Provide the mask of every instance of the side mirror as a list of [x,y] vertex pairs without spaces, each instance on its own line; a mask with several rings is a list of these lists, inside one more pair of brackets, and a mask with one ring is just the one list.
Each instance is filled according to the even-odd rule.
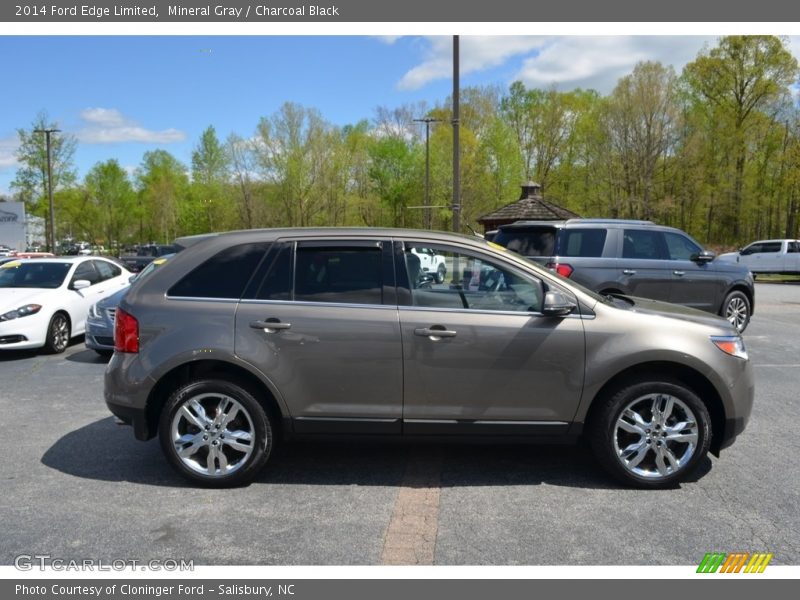
[[132,275],[128,278],[128,282],[131,283],[137,278],[137,275]]
[[576,306],[569,300],[565,294],[559,291],[548,291],[545,295],[542,311],[545,316],[561,317],[569,315],[575,310]]
[[716,258],[716,254],[712,251],[708,250],[703,250],[701,253],[695,254],[691,256],[691,260],[699,264],[706,264],[712,262]]
[[79,290],[87,288],[91,286],[92,285],[90,281],[86,280],[77,280],[72,283],[71,289],[75,290]]

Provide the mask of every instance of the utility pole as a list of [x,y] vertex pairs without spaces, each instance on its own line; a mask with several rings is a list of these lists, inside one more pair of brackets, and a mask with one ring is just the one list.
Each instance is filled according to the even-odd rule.
[[426,126],[426,160],[425,183],[425,196],[423,220],[423,229],[431,229],[432,225],[430,206],[430,159],[429,146],[430,124],[434,122],[440,122],[441,119],[427,117],[413,120],[415,122],[424,122]]
[[461,208],[460,201],[460,166],[459,161],[460,157],[459,136],[459,36],[454,34],[453,39],[453,117],[452,121],[453,133],[453,174],[452,223],[453,231],[457,233],[461,230],[460,219]]
[[55,253],[55,230],[53,193],[52,178],[51,149],[51,134],[61,131],[57,129],[35,129],[34,132],[39,133],[44,133],[46,137],[47,168],[49,207],[49,232],[48,241],[49,251]]

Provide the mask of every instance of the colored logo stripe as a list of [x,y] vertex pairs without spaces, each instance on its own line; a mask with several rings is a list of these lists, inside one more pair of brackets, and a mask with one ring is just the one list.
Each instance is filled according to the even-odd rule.
[[696,571],[698,573],[715,573],[718,571],[721,573],[763,573],[773,556],[773,553],[755,553],[751,555],[750,553],[707,553],[699,565]]

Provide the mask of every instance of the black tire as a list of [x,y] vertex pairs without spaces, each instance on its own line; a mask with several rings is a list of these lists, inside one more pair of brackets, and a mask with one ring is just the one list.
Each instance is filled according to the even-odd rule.
[[[250,483],[268,460],[273,446],[273,428],[269,416],[263,407],[247,389],[233,382],[209,379],[192,382],[181,386],[168,399],[161,414],[159,424],[159,437],[162,450],[170,464],[184,477],[201,486],[215,488],[241,486]],[[228,398],[238,404],[236,417],[229,422],[236,430],[228,433],[227,427],[215,432],[214,422],[221,416],[218,409],[213,419],[209,419],[210,427],[201,428],[181,415],[176,419],[177,412],[194,400],[211,407],[217,398]],[[181,425],[192,428],[184,430],[183,436],[204,436],[204,431],[210,435],[196,444],[185,442],[184,448],[199,448],[192,456],[184,458],[179,457],[173,436],[181,432]],[[210,468],[206,463],[205,474],[200,461],[204,459],[213,463],[216,472],[224,469],[221,458],[210,458],[213,441],[216,453],[225,453],[228,466],[237,464],[236,469],[227,474],[219,472],[209,476]],[[243,431],[250,434],[249,453],[233,449],[231,439],[224,441],[225,433],[241,434]],[[212,433],[220,437],[216,440]]]
[[751,317],[752,310],[750,301],[746,294],[741,291],[735,290],[727,295],[720,309],[720,316],[727,319],[737,330],[740,333],[744,332],[748,325]]
[[[629,486],[647,489],[661,489],[675,486],[694,470],[707,454],[712,436],[711,423],[707,407],[694,392],[679,382],[657,377],[647,381],[640,380],[619,388],[604,399],[597,399],[602,404],[597,407],[589,429],[589,440],[597,460],[616,479]],[[623,428],[617,428],[624,409],[631,408],[636,412],[649,403],[661,402],[668,397],[673,398],[674,421],[666,419],[675,436],[688,437],[695,435],[694,447],[690,441],[666,441],[668,435],[662,426],[656,424],[651,412],[650,422],[642,426],[644,434],[630,433]],[[661,473],[656,462],[660,448],[657,443],[663,444],[673,457],[678,459],[678,467],[667,465],[667,473]],[[690,410],[696,425],[693,429],[686,427],[677,432],[673,427],[679,423],[691,422],[684,409]],[[631,460],[626,462],[621,454],[635,448],[646,448],[641,452],[630,452]],[[638,464],[633,464],[640,455],[644,456]],[[668,463],[662,454],[662,464]]]
[[446,275],[446,268],[444,264],[440,264],[437,270],[435,277],[435,281],[438,285],[444,283]]
[[51,354],[59,354],[64,352],[68,346],[71,338],[71,325],[68,316],[62,312],[56,312],[49,322],[46,337],[44,348],[45,352]]

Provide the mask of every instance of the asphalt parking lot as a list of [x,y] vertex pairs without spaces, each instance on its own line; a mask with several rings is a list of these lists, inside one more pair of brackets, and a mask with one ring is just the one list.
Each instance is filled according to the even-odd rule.
[[720,458],[707,458],[695,478],[678,489],[657,492],[621,489],[603,473],[588,451],[580,447],[453,445],[294,444],[281,446],[255,483],[239,490],[205,490],[189,487],[163,460],[157,441],[138,443],[129,428],[116,426],[101,399],[105,361],[75,342],[63,356],[0,352],[0,404],[3,438],[0,564],[12,564],[16,555],[42,553],[63,559],[192,559],[197,564],[488,564],[492,565],[601,564],[697,564],[706,552],[774,552],[773,564],[800,564],[800,446],[797,426],[800,422],[800,284],[761,284],[757,285],[757,311],[744,337],[756,372],[756,403],[748,429]]

